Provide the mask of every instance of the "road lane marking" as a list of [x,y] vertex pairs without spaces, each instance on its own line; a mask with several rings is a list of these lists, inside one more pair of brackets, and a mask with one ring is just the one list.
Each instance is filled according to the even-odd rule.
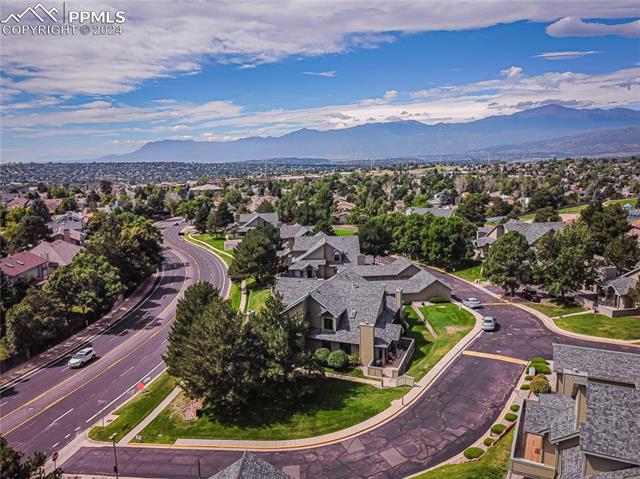
[[520,365],[526,366],[529,362],[523,360],[503,355],[487,353],[479,352],[477,351],[465,350],[461,353],[464,355],[483,358],[489,359],[493,359]]
[[73,407],[66,412],[57,418],[53,421],[52,421],[51,425],[57,423],[57,421],[61,419],[70,413],[75,409]]
[[57,442],[51,446],[51,450],[52,449],[56,448],[59,444],[59,442]]
[[[139,345],[124,356],[110,365],[103,371],[99,373],[76,388],[41,409],[35,414],[20,423],[8,431],[2,434],[6,436],[37,417],[47,410],[76,392],[102,375],[119,363],[136,352],[168,326],[172,322],[168,321]],[[187,273],[187,264],[181,258],[180,252],[192,259],[194,257],[186,251],[174,244],[173,245],[177,251],[171,251],[174,255],[180,258],[185,270],[185,277]],[[172,303],[177,301],[179,296],[182,292],[188,281],[184,281],[174,299],[162,310],[161,314],[171,307]],[[50,390],[33,399],[19,408],[0,418],[3,419],[18,410],[27,406],[43,396],[47,395],[52,390]],[[196,283],[200,280],[201,274],[200,267],[194,259],[193,268],[196,270],[197,275]],[[226,275],[223,275],[223,282],[226,282]],[[154,370],[164,363],[162,361]],[[67,381],[66,379],[63,383],[59,383],[57,387]],[[127,340],[123,345],[129,342]]]
[[135,366],[131,366],[130,368],[125,371],[121,374],[120,373],[120,377],[124,376],[126,374],[135,368],[133,367]]
[[[161,265],[161,276],[155,287],[149,292],[147,296],[130,311],[119,320],[113,323],[89,338],[82,344],[89,344],[98,337],[105,334],[123,321],[130,315],[134,313],[150,300],[160,286],[161,282],[165,275],[165,270],[164,265]],[[48,365],[53,364],[70,355],[66,353],[55,359],[50,361],[18,378],[0,387],[0,394],[9,389],[21,383],[26,381],[37,374],[46,369]],[[76,375],[74,375],[67,379],[72,379]]]
[[71,434],[66,434],[68,435],[65,435],[64,439],[68,439],[66,438],[70,437]]

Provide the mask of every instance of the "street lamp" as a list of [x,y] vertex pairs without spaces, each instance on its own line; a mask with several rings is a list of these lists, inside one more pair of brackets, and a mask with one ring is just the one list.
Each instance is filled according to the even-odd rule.
[[116,447],[116,443],[115,438],[116,440],[117,433],[113,433],[110,437],[111,440],[113,445],[114,459],[114,472],[116,476],[116,479],[119,479],[118,467],[117,460]]

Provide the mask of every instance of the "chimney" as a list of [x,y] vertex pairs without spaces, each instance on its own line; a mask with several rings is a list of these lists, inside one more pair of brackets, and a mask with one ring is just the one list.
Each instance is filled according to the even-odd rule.
[[66,242],[71,243],[70,229],[68,228],[64,228],[63,231],[63,240]]
[[357,265],[360,266],[365,264],[365,255],[363,254],[358,254],[356,257]]
[[398,287],[395,291],[395,305],[397,309],[402,309],[403,305],[403,289]]

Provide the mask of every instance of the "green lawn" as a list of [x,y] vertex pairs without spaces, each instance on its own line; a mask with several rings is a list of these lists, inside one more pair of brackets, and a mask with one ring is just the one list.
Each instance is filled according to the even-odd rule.
[[451,272],[453,275],[472,282],[477,279],[481,279],[482,277],[481,271],[482,267],[482,262],[475,262],[471,264],[460,270]]
[[421,313],[426,317],[438,336],[435,340],[426,327],[411,307],[406,307],[407,318],[410,328],[405,335],[415,340],[415,351],[406,374],[413,377],[417,381],[424,377],[431,368],[459,341],[472,329],[475,323],[475,318],[467,311],[451,303],[428,306],[421,308]]
[[89,437],[94,440],[101,441],[109,441],[112,434],[117,432],[116,441],[121,439],[147,416],[155,408],[165,399],[176,386],[176,379],[164,372],[132,400],[114,412],[119,417],[104,427],[100,426],[95,426],[89,432]]
[[587,314],[560,318],[554,321],[561,328],[572,332],[594,336],[616,339],[629,340],[640,338],[640,317],[636,316],[614,318],[610,318],[601,314],[585,313]]
[[415,479],[503,479],[507,473],[511,449],[511,445],[513,440],[514,428],[493,446],[477,461],[450,465],[439,467],[416,477]]
[[250,289],[249,292],[248,302],[247,309],[255,311],[259,311],[263,307],[266,300],[271,293],[271,288],[265,288],[263,289]]
[[240,305],[242,292],[240,286],[236,283],[232,283],[231,286],[230,294],[229,298],[233,309],[238,310]]
[[[305,438],[325,434],[343,429],[362,422],[389,407],[392,401],[398,399],[408,391],[404,388],[377,388],[373,386],[331,378],[319,378],[315,392],[306,398],[292,403],[275,402],[250,404],[246,407],[247,414],[242,417],[238,423],[232,425],[224,424],[205,414],[194,421],[186,421],[169,407],[151,422],[142,432],[144,442],[172,443],[178,438],[234,439],[257,440],[281,440]],[[184,400],[179,397],[175,401]]]
[[587,308],[568,301],[563,302],[559,299],[555,299],[550,301],[554,304],[551,304],[531,303],[526,305],[544,314],[549,317],[556,317],[588,310]]
[[216,252],[221,254],[218,255],[229,265],[233,261],[233,257],[235,253],[234,249],[226,250],[224,248],[224,243],[225,239],[224,235],[214,235],[206,233],[204,234],[195,234],[187,235],[187,238],[191,238],[195,240],[199,240],[205,243]]
[[[623,199],[609,200],[604,203],[605,205],[612,204],[620,204],[621,206],[628,203],[632,205],[636,209],[638,198],[625,198]],[[587,204],[578,205],[564,208],[558,210],[558,214],[574,214],[580,212],[588,206]],[[534,219],[535,214],[531,213],[520,217],[520,221],[526,221]]]
[[377,378],[366,376],[364,374],[359,368],[354,368],[342,370],[337,370],[327,366],[324,368],[325,372],[330,373],[359,378],[370,380],[381,380]]
[[357,232],[352,230],[344,229],[335,229],[334,227],[333,231],[335,236],[352,236],[357,234]]

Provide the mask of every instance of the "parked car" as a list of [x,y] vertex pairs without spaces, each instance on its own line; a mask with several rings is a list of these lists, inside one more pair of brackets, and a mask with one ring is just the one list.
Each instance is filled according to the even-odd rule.
[[487,317],[483,317],[482,324],[482,329],[485,331],[495,331],[496,327],[496,322],[494,318],[489,316],[485,316]]
[[82,366],[96,357],[95,351],[93,347],[87,347],[75,353],[73,357],[69,360],[68,365],[71,368],[78,368]]
[[539,293],[536,291],[530,288],[525,288],[522,293],[523,298],[527,300],[532,302],[536,302],[536,303],[541,301],[541,297]]
[[471,309],[475,309],[481,307],[481,303],[477,298],[471,297],[472,298],[467,298],[463,300],[463,304],[469,308]]

